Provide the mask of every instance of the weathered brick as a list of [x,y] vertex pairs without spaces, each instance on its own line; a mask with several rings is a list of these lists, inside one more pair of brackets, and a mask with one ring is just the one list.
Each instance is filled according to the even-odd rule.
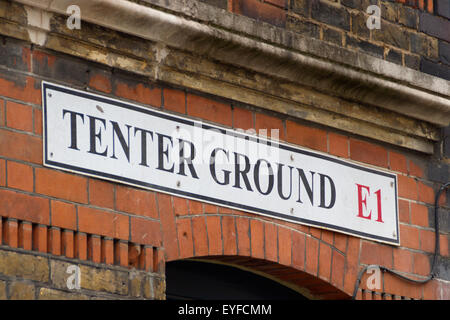
[[446,19],[442,17],[436,16],[426,12],[420,12],[419,17],[419,30],[427,34],[449,42],[450,42],[450,33],[447,31],[450,30],[450,20]]
[[57,290],[49,288],[41,288],[39,289],[38,298],[40,300],[89,300],[89,296],[75,292],[68,292],[60,290]]
[[11,300],[34,300],[35,298],[35,286],[31,283],[24,282],[20,281],[13,281],[9,286],[10,301]]
[[89,71],[89,81],[88,85],[92,88],[99,91],[107,93],[111,93],[112,91],[111,76],[109,72],[108,72],[97,70],[93,71]]
[[448,19],[450,19],[450,2],[446,0],[435,0],[436,4],[436,7],[435,12],[439,15]]
[[7,276],[12,276],[24,279],[38,281],[43,282],[47,282],[49,278],[49,272],[48,259],[46,258],[29,254],[18,253],[9,251],[0,251],[0,274]]
[[405,25],[405,26],[413,29],[417,29],[418,23],[418,10],[405,6],[399,6],[399,14],[398,19],[399,23]]
[[6,300],[7,298],[6,285],[6,281],[2,280],[0,280],[0,300]]
[[381,28],[372,30],[373,34],[373,39],[405,50],[409,50],[410,37],[410,33],[399,25],[390,23],[383,20],[381,22]]
[[343,32],[338,31],[334,29],[324,27],[323,30],[323,40],[329,42],[336,44],[340,46],[342,45],[342,42]]
[[33,78],[29,76],[23,76],[16,74],[10,74],[3,71],[0,74],[0,95],[31,103],[38,105],[42,104],[41,103],[41,91],[39,87],[39,82]]
[[317,0],[312,0],[311,11],[311,17],[316,20],[345,30],[350,31],[350,16],[348,12],[343,7],[331,5],[330,3]]
[[[115,241],[114,246],[114,263],[117,265],[124,267],[129,267],[129,255],[128,257],[129,249],[128,242],[124,241]],[[101,251],[100,253],[100,261],[101,259]]]
[[390,49],[387,55],[386,56],[386,60],[400,65],[402,64],[402,52],[399,51],[394,49]]
[[404,58],[405,66],[407,67],[415,70],[419,70],[420,68],[420,57],[415,55],[405,54],[404,53]]
[[294,32],[299,33],[305,36],[313,37],[318,39],[320,36],[320,27],[318,24],[303,20],[297,19],[296,17],[288,16],[287,18],[286,25],[286,29]]
[[311,5],[311,0],[292,0],[290,1],[291,5],[291,10],[296,13],[302,15],[309,18]]
[[202,2],[218,7],[223,9],[227,9],[228,0],[199,0]]
[[186,113],[186,94],[184,91],[168,88],[164,88],[163,90],[164,102],[164,107],[165,109],[184,114]]
[[445,64],[450,65],[450,43],[442,41],[439,41],[439,57],[441,62]]
[[21,71],[30,71],[30,50],[29,45],[24,42],[11,38],[3,38],[3,41],[0,42],[0,65],[16,70]]
[[[80,267],[81,277],[81,281],[80,285],[82,289],[84,289],[102,292],[124,295],[128,294],[128,272],[103,268],[99,268],[83,265],[77,265]],[[63,289],[67,289],[67,280],[71,275],[66,272],[68,267],[73,264],[67,262],[56,260],[50,260],[51,270],[51,282],[55,288]]]
[[260,21],[262,21],[281,27],[285,26],[286,18],[286,13],[283,9],[279,8],[267,3],[261,2],[257,0],[232,0],[232,11],[235,13],[244,15]]
[[150,84],[142,83],[138,83],[137,81],[128,79],[124,77],[116,77],[113,81],[113,92],[120,97],[156,107],[160,107],[162,98],[161,88]]
[[348,47],[352,47],[358,49],[359,49],[371,55],[379,58],[383,58],[384,50],[384,48],[382,47],[367,41],[358,39],[347,35],[346,39],[346,43]]

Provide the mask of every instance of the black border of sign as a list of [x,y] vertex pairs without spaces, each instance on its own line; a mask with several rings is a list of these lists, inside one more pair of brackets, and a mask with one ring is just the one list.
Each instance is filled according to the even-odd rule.
[[298,153],[334,162],[343,165],[375,174],[382,175],[394,179],[396,223],[396,239],[394,240],[346,228],[287,215],[267,210],[244,205],[232,202],[187,192],[110,174],[57,162],[49,160],[47,156],[47,96],[46,91],[49,89],[109,104],[177,122],[192,126],[196,123],[200,124],[201,128],[206,130],[210,129],[219,130],[222,134],[234,136],[243,139],[250,139],[256,142],[271,145],[270,140],[246,134],[197,121],[150,109],[117,100],[96,94],[42,81],[43,114],[44,138],[43,150],[44,156],[44,166],[63,169],[73,172],[83,173],[90,176],[97,177],[117,182],[121,182],[130,185],[197,200],[263,215],[271,217],[275,217],[286,221],[318,227],[385,243],[393,245],[400,245],[398,213],[397,175],[395,174],[364,167],[326,155],[301,149],[297,147],[290,146],[281,142],[277,142],[278,147],[291,152]]

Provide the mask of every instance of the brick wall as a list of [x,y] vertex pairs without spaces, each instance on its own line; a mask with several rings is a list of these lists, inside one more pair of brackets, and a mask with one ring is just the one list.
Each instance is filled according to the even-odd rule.
[[[400,65],[427,73],[450,81],[450,5],[448,0],[221,0],[201,0],[204,2],[264,22],[295,32],[332,43],[339,46],[355,49]],[[366,25],[369,15],[366,11],[369,5],[378,5],[381,10],[381,29],[369,30]]]
[[[282,270],[296,270],[300,276],[286,280],[306,288],[314,295],[324,298],[347,298],[352,294],[358,271],[366,264],[381,264],[410,276],[423,277],[428,274],[434,247],[434,228],[432,215],[435,192],[448,176],[448,163],[435,157],[421,155],[366,140],[288,117],[224,99],[151,82],[144,78],[43,49],[12,38],[1,38],[0,46],[0,69],[0,298],[99,297],[164,298],[164,265],[166,261],[192,257],[231,257],[231,263],[246,265],[250,258],[272,263],[274,276],[284,280]],[[43,79],[82,89],[97,91],[103,94],[234,128],[280,129],[280,139],[297,145],[395,172],[398,176],[401,246],[395,247],[311,227],[304,226],[243,212],[46,168],[42,167],[42,123],[40,83]],[[386,274],[380,291],[387,297],[407,297],[417,299],[450,299],[450,286],[437,278],[425,285],[414,285]],[[103,279],[100,286],[86,284],[78,293],[64,288],[65,268],[70,263],[81,265],[87,277]],[[450,231],[448,220],[442,219],[440,258],[442,265],[448,264],[449,256]],[[37,262],[45,271],[43,278],[37,278],[25,269],[11,269],[8,262],[13,260]],[[442,217],[449,216],[449,193],[441,198]],[[450,280],[449,271],[442,267],[439,279]],[[359,299],[368,294],[364,291],[359,291]],[[270,1],[271,6],[279,5],[279,1]],[[105,282],[113,287],[104,288]],[[110,284],[109,277],[116,279]]]

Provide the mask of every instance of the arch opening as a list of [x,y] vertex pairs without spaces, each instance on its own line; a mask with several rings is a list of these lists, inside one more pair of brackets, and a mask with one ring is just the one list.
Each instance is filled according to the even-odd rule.
[[265,276],[227,264],[212,260],[196,259],[184,259],[166,263],[166,298],[169,300],[305,300],[309,298],[294,289],[288,287],[277,281]]

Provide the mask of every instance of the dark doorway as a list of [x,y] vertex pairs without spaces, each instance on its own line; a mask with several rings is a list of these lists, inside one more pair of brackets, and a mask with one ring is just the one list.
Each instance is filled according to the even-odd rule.
[[168,300],[218,300],[222,299],[227,300],[303,300],[307,299],[303,295],[277,282],[259,275],[230,266],[197,261],[183,260],[166,263],[166,296]]

